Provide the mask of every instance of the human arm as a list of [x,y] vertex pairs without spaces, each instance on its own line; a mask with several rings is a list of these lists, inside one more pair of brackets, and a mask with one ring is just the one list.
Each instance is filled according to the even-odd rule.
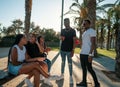
[[39,57],[31,58],[27,53],[27,51],[25,55],[26,55],[26,60],[24,61],[29,62],[33,62],[42,61],[46,59],[43,57]]
[[19,65],[23,63],[24,62],[21,62],[17,61],[18,57],[18,55],[17,48],[15,46],[11,51],[11,59],[12,61],[10,62],[14,65]]
[[71,58],[72,57],[74,56],[74,52],[76,45],[76,41],[77,37],[76,39],[76,33],[74,29],[73,32],[73,46],[71,54]]
[[41,44],[37,42],[36,43],[38,47],[40,52],[43,53],[44,53],[44,49],[43,46],[39,45]]
[[65,32],[63,28],[61,31],[60,38],[60,40],[63,41],[65,40]]
[[60,40],[64,41],[65,40],[65,36],[60,36]]
[[90,42],[91,40],[91,45],[89,54],[88,59],[89,62],[92,62],[92,59],[93,55],[92,54],[95,48],[96,41],[96,37],[91,37]]
[[71,53],[71,57],[75,56],[74,55],[74,53],[76,45],[76,37],[73,37],[73,48]]

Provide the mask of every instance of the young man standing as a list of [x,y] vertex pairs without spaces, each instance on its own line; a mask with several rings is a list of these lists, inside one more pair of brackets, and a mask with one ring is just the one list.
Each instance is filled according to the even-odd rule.
[[82,78],[82,83],[81,81],[78,85],[77,83],[77,86],[83,86],[87,87],[87,82],[86,78],[87,74],[87,69],[89,71],[93,78],[95,85],[95,87],[100,87],[100,83],[98,82],[97,77],[92,67],[92,59],[94,52],[96,41],[96,33],[94,29],[90,28],[90,24],[91,24],[90,20],[84,20],[83,23],[83,27],[85,30],[83,34],[82,35],[82,46],[80,54],[80,58],[82,70],[83,75]]
[[70,27],[70,22],[69,18],[65,18],[64,20],[64,24],[65,28],[63,30],[62,28],[61,35],[61,42],[62,40],[61,47],[61,51],[60,52],[62,60],[61,69],[61,78],[64,78],[64,71],[66,59],[67,56],[69,68],[70,78],[70,83],[72,83],[72,57],[74,54],[75,44],[76,34],[75,30]]

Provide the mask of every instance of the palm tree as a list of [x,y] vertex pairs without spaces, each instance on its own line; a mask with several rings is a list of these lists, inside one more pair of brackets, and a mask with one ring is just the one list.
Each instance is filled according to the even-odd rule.
[[88,14],[88,19],[92,20],[91,21],[91,25],[92,24],[91,26],[95,29],[95,25],[96,17],[96,0],[85,0],[83,1],[87,1],[86,8],[87,6]]
[[[74,4],[73,2],[69,9],[70,10],[63,15],[71,14],[75,14],[80,16],[78,17],[75,16],[74,19],[74,24],[76,25],[75,28],[80,32],[79,36],[80,34],[79,38],[81,41],[82,37],[82,29],[81,25],[83,20],[86,19],[87,19],[88,11],[87,13],[86,2],[85,0],[81,5],[78,1],[79,0],[74,0]],[[77,9],[77,10],[73,8],[76,7]]]
[[31,14],[32,6],[32,0],[25,0],[25,33],[28,38],[29,34],[28,36],[29,33],[30,25]]
[[[114,2],[113,4],[111,4],[107,3],[109,4],[104,4],[99,6],[99,3],[97,7],[97,12],[99,13],[103,12],[101,13],[105,14],[104,18],[99,17],[100,19],[98,20],[104,19],[104,23],[107,27],[108,28],[104,28],[108,30],[107,34],[107,38],[106,49],[109,50],[111,45],[110,40],[111,42],[113,33],[110,33],[113,31],[111,25],[112,27],[112,19],[111,21],[112,16],[111,13],[112,15],[111,9],[115,6]],[[97,17],[98,17],[98,16],[97,15]],[[110,37],[111,37],[111,38],[110,39]]]
[[[90,19],[92,23],[91,24],[93,25],[91,25],[95,30],[95,26],[96,14],[96,0],[91,0],[93,1],[89,0],[83,0],[83,3],[81,4],[77,1],[79,0],[73,0],[76,2],[72,3],[71,7],[70,5],[70,10],[65,14],[74,14],[72,13],[77,14],[79,14],[79,17],[75,17],[75,24],[77,20],[77,27],[78,25],[77,30],[80,31],[80,37],[79,37],[81,41],[82,35],[82,30],[81,25],[83,20],[86,19]],[[78,8],[78,10],[75,10],[71,8],[74,6]],[[94,54],[95,52],[95,56],[97,56],[97,50],[95,50]]]
[[98,37],[97,38],[98,44],[99,44],[101,49],[103,49],[104,45],[103,47],[103,44],[105,40],[104,39],[105,35],[104,31],[106,24],[107,20],[105,19],[100,19],[96,21],[96,26],[97,26],[96,30],[97,28],[97,32],[99,28],[100,33],[98,33]]
[[19,19],[14,19],[16,20],[12,21],[13,24],[11,26],[14,30],[16,34],[20,34],[23,30],[23,26],[22,28],[23,22]]
[[115,70],[117,77],[119,77],[120,79],[120,1],[118,0],[117,0],[114,7],[113,8],[112,10],[111,8],[113,17],[113,24],[114,22],[113,27],[114,28],[116,32],[115,31],[116,37],[116,48],[115,46],[116,54],[116,59]]
[[40,26],[37,25],[37,27],[33,21],[31,24],[30,31],[30,33],[36,33],[34,34],[39,35],[41,32]]

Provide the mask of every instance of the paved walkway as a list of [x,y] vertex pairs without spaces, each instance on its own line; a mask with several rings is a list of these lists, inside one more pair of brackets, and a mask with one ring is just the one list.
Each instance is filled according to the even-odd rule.
[[[101,85],[101,87],[120,87],[120,82],[114,81],[113,81],[106,76],[102,71],[102,70],[107,71],[114,71],[115,60],[104,57],[99,57],[101,58],[94,58],[93,65],[93,67],[97,75],[99,81]],[[79,54],[75,54],[73,58],[72,57],[73,61],[73,84],[70,84],[69,81],[69,75],[68,64],[66,60],[65,74],[64,79],[57,81],[52,80],[51,82],[53,85],[53,87],[76,87],[76,83],[81,81],[82,77],[81,68],[79,58]],[[61,58],[59,54],[59,52],[51,51],[50,51],[48,55],[48,58],[52,61],[51,74],[54,75],[60,75],[61,65]],[[5,53],[8,52],[9,51],[4,52],[2,48],[2,51],[0,47],[0,69],[1,70],[3,70],[5,68],[7,61],[7,57],[6,59],[5,54],[4,55],[2,54],[1,53]],[[88,87],[94,87],[94,83],[90,74],[88,73],[87,79]],[[42,82],[40,87],[50,87],[44,84]],[[21,86],[23,87],[27,86],[25,85]],[[8,50],[7,47],[6,50]],[[1,56],[2,55],[2,58]],[[3,57],[4,56],[4,59]]]

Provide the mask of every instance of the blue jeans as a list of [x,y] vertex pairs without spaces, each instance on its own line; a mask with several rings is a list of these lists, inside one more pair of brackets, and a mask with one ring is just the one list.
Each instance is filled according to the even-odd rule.
[[72,76],[72,61],[71,52],[62,51],[61,52],[60,51],[62,60],[61,69],[61,73],[64,74],[64,70],[66,61],[66,56],[68,60],[69,70],[70,76]]
[[51,61],[50,60],[46,58],[44,61],[47,63],[48,67],[48,72],[50,72],[51,66]]

